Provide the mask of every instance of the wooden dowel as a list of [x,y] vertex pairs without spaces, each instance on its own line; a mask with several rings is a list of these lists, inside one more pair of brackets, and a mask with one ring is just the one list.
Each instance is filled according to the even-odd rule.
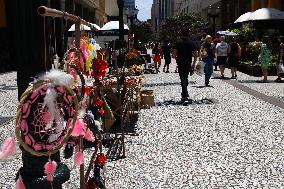
[[57,17],[61,17],[65,19],[70,20],[74,22],[80,21],[80,25],[81,24],[85,25],[89,27],[93,30],[98,30],[92,24],[79,17],[72,14],[70,14],[66,12],[55,9],[50,8],[43,6],[39,6],[41,7],[38,7],[37,11],[39,15],[44,16]]

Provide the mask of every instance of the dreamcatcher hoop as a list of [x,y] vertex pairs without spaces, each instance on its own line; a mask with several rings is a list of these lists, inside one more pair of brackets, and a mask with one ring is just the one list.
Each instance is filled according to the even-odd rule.
[[68,94],[72,97],[72,102],[74,105],[74,109],[73,116],[71,121],[70,126],[67,130],[65,136],[62,136],[63,138],[59,143],[52,148],[52,150],[46,151],[37,151],[23,141],[22,135],[22,131],[20,127],[23,117],[23,111],[24,105],[26,101],[34,92],[39,90],[48,85],[49,84],[54,84],[50,81],[46,80],[42,81],[42,80],[35,83],[31,86],[27,88],[27,89],[21,96],[20,103],[17,110],[16,121],[16,130],[15,128],[16,137],[20,145],[28,152],[33,155],[38,156],[49,156],[55,153],[60,150],[60,149],[68,140],[73,130],[77,117],[78,105],[78,101],[77,97],[75,93],[71,88],[64,86],[58,86],[60,87],[64,87],[64,88]]

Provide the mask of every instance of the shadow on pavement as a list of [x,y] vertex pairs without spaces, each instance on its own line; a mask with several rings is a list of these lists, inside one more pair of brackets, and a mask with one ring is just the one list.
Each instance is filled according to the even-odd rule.
[[194,100],[190,99],[183,101],[167,100],[169,101],[159,102],[155,104],[158,106],[167,106],[174,105],[181,106],[198,105],[207,105],[218,104],[219,102],[215,99],[211,99],[203,98],[205,99],[198,100]]
[[[180,82],[174,82],[172,83],[155,83],[147,84],[143,84],[142,87],[148,87],[163,86],[180,85]],[[191,81],[188,83],[192,84],[196,84],[196,81]]]
[[214,88],[214,87],[210,85],[208,86],[201,85],[199,86],[191,86],[194,88]]
[[0,92],[8,91],[17,90],[17,86],[8,86],[5,84],[1,84],[0,87]]
[[[269,80],[266,82],[261,81],[263,80],[238,80],[239,83],[278,83],[273,80]],[[284,81],[280,81],[282,82],[278,82],[280,83],[284,83]]]
[[228,77],[223,77],[225,78],[219,77],[212,77],[212,79],[217,79],[226,80],[230,80],[232,78]]
[[0,126],[4,125],[11,121],[15,118],[14,116],[10,116],[6,117],[4,116],[0,116]]

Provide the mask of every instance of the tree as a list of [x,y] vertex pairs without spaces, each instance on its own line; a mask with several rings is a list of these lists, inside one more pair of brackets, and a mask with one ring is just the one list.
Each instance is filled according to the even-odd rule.
[[135,40],[138,41],[138,40],[142,42],[143,43],[145,43],[149,41],[151,36],[153,32],[151,31],[151,27],[149,23],[144,21],[145,22],[140,22],[134,25],[132,29],[132,34],[133,32],[135,36]]
[[196,15],[192,14],[183,14],[185,15],[172,16],[167,18],[164,25],[163,26],[161,34],[163,39],[169,39],[172,41],[176,41],[182,30],[187,29],[189,30],[191,34],[196,34],[209,28],[209,23],[202,18]]

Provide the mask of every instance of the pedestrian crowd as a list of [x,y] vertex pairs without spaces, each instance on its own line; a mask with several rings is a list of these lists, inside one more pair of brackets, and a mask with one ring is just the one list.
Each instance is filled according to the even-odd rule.
[[[182,91],[181,96],[182,100],[186,100],[189,96],[187,91],[188,83],[188,76],[193,74],[196,69],[202,64],[203,72],[205,77],[204,84],[205,87],[210,87],[209,83],[214,70],[217,71],[217,66],[219,66],[221,79],[225,79],[225,69],[228,68],[231,70],[231,79],[237,79],[237,70],[241,60],[242,54],[245,56],[247,45],[242,49],[239,43],[237,42],[236,37],[231,37],[227,40],[231,42],[226,42],[226,36],[220,36],[213,39],[210,35],[204,35],[199,43],[190,39],[189,31],[185,30],[181,32],[180,38],[174,45],[167,39],[161,46],[160,43],[155,43],[152,52],[152,57],[155,65],[156,73],[160,73],[159,69],[161,65],[161,59],[165,58],[165,63],[162,71],[169,74],[169,66],[171,63],[171,57],[175,58],[177,64],[175,72],[178,72],[181,82]],[[263,79],[259,82],[267,82],[268,71],[268,67],[272,59],[272,46],[268,36],[264,36],[258,44],[260,48],[258,59],[262,71]],[[277,71],[277,78],[274,82],[281,82],[281,73],[283,73],[284,51],[284,37],[280,37],[279,53],[276,65]]]

